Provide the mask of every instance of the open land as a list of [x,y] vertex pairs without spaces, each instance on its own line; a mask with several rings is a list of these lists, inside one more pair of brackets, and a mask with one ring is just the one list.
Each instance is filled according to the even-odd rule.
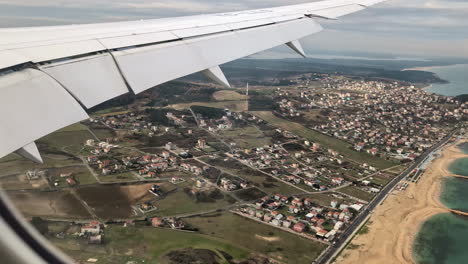
[[[0,183],[21,211],[56,245],[77,260],[98,259],[97,263],[159,262],[164,264],[185,263],[293,263],[309,263],[350,228],[358,215],[375,196],[414,160],[451,131],[454,125],[463,121],[464,106],[450,98],[428,95],[406,83],[361,79],[332,74],[280,72],[268,77],[267,71],[255,72],[248,98],[243,94],[246,89],[226,90],[201,82],[172,82],[150,90],[140,96],[130,95],[99,106],[89,120],[62,129],[37,141],[45,162],[39,166],[12,154],[0,160]],[[399,103],[415,106],[402,113],[400,105],[394,106],[394,95],[411,93],[409,103],[406,97],[396,98]],[[417,112],[417,122],[408,122],[402,127],[401,118],[414,118]],[[383,107],[381,115],[375,115],[373,104]],[[434,111],[442,112],[443,119],[433,119]],[[430,129],[415,132],[415,123]],[[245,80],[237,79],[237,86],[245,85]],[[418,185],[428,178],[425,174]]]

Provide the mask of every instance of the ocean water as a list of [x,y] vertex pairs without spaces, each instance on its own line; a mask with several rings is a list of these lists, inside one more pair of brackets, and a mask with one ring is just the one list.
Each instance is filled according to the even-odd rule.
[[[450,172],[451,172],[454,174],[465,176],[468,176],[468,158],[460,158],[451,163],[449,167]],[[464,180],[467,181],[468,181],[468,180]],[[466,190],[468,190],[467,188]],[[468,203],[468,200],[467,201]]]
[[449,81],[451,83],[445,84],[433,84],[431,88],[426,89],[426,91],[443,95],[450,96],[455,96],[463,94],[468,94],[468,64],[461,64],[459,65],[455,65],[439,67],[434,67],[428,70],[437,74],[441,78]]
[[467,248],[468,242],[468,220],[465,218],[453,215],[453,214],[448,213],[446,214],[439,214],[431,218],[423,224],[420,231],[416,237],[413,247],[415,261],[419,264],[463,264],[468,263],[468,252]]
[[466,154],[468,154],[468,142],[464,142],[466,143],[459,144],[458,147]]
[[447,207],[452,209],[456,209],[468,212],[468,180],[460,178],[451,177],[444,179],[441,196],[440,197],[441,202]]
[[[463,264],[468,263],[468,218],[463,216],[459,216],[449,213],[434,216],[424,223],[416,237],[413,247],[413,251],[414,257],[418,264]],[[440,199],[443,204],[449,208],[468,212],[468,179],[456,178],[445,178]],[[462,158],[455,161],[449,166],[449,170],[453,173],[468,176],[468,158]],[[467,145],[463,144],[458,147],[466,151]]]

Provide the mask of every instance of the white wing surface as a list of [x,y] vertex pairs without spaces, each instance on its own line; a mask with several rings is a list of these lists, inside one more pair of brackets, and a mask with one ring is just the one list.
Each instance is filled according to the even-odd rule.
[[128,92],[140,93],[165,82],[200,71],[225,87],[230,85],[220,69],[219,65],[281,45],[286,44],[301,55],[305,56],[299,40],[304,37],[321,31],[320,19],[336,19],[341,16],[355,12],[386,0],[329,0],[305,4],[229,13],[127,22],[47,27],[0,29],[0,158],[14,152],[35,161],[42,161],[34,143],[38,139],[61,128],[88,118],[86,109]]

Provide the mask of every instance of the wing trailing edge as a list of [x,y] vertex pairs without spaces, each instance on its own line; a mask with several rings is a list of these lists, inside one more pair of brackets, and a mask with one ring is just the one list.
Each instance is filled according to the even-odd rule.
[[307,55],[298,40],[323,30],[318,22],[320,18],[333,19],[361,10],[385,0],[328,0],[305,4],[228,13],[128,22],[46,27],[0,29],[0,158],[14,152],[37,162],[42,160],[33,142],[55,131],[89,117],[85,110],[130,91],[137,94],[163,83],[200,71],[224,87],[229,87],[229,82],[220,69],[219,65],[275,47],[285,44],[302,56]]

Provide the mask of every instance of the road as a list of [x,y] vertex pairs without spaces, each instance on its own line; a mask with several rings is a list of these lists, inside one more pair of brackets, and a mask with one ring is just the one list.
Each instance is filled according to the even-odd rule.
[[451,133],[438,143],[429,149],[422,155],[410,166],[397,177],[392,180],[389,184],[385,186],[377,196],[370,202],[365,210],[360,213],[349,227],[345,231],[335,242],[335,244],[326,249],[326,250],[317,260],[312,263],[316,264],[326,264],[331,262],[336,255],[342,248],[347,242],[348,238],[352,236],[357,230],[370,213],[379,205],[383,202],[387,196],[399,182],[403,180],[407,175],[422,164],[427,157],[440,147],[447,143],[458,130],[451,131]]

